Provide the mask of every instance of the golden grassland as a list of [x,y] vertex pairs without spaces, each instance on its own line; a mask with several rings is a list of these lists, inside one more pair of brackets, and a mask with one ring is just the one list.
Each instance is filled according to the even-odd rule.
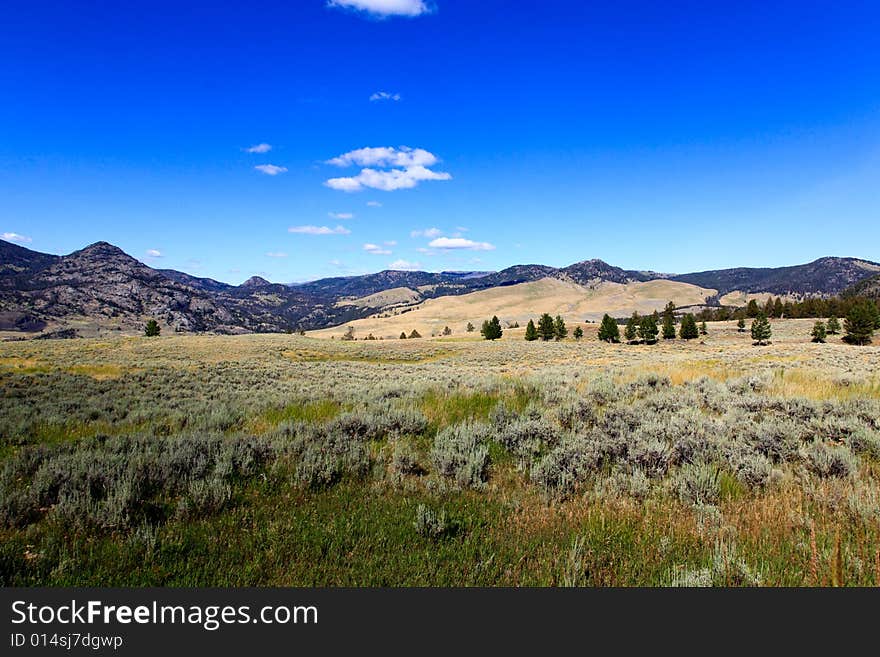
[[[562,495],[550,494],[534,471],[548,451],[527,458],[489,435],[483,482],[457,485],[435,471],[433,456],[448,432],[475,426],[500,427],[500,408],[516,421],[557,428],[557,414],[609,388],[618,398],[614,412],[650,413],[682,395],[720,395],[722,406],[703,412],[708,423],[761,416],[726,414],[723,405],[738,398],[788,400],[810,427],[812,408],[851,413],[851,404],[880,401],[880,346],[850,347],[831,335],[826,345],[808,341],[813,320],[777,320],[770,345],[758,347],[731,322],[709,323],[706,337],[647,345],[605,344],[596,339],[596,324],[587,323],[582,341],[526,342],[521,329],[505,330],[502,340],[487,343],[475,333],[435,339],[348,341],[286,335],[128,337],[0,342],[0,379],[4,387],[1,464],[24,472],[4,482],[6,527],[0,527],[0,584],[184,585],[663,585],[667,584],[880,585],[880,461],[867,453],[853,459],[848,476],[816,476],[805,465],[806,454],[775,466],[767,484],[752,488],[726,467],[714,470],[717,499],[706,503],[685,501],[677,492],[688,467],[677,465],[636,492],[639,472],[602,466]],[[9,500],[26,497],[49,476],[61,477],[75,463],[91,472],[96,462],[119,465],[114,459],[132,449],[131,463],[163,462],[150,445],[198,445],[202,435],[221,442],[193,462],[220,459],[206,481],[191,475],[143,504],[136,496],[109,511],[102,506],[116,499],[112,472],[99,474],[109,495],[80,506],[79,497],[37,504],[28,516]],[[303,483],[303,464],[316,457],[307,440],[324,440],[323,427],[377,426],[398,412],[415,427],[379,434],[359,444],[358,471],[344,469],[320,485]],[[220,477],[223,444],[246,450],[265,442],[275,461]],[[46,463],[35,473],[28,469],[33,449]],[[827,438],[822,449],[838,450],[838,438]],[[654,390],[656,380],[668,381],[669,388]],[[772,411],[785,428],[785,411]],[[599,418],[612,412],[599,404]]]

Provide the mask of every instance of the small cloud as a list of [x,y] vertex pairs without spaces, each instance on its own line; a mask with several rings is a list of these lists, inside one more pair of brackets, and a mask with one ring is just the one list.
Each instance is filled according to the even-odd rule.
[[396,102],[401,100],[401,95],[398,93],[391,93],[383,91],[379,91],[371,95],[369,99],[371,102],[386,101],[394,101]]
[[331,218],[338,220],[348,220],[353,219],[355,215],[352,213],[341,213],[329,212],[328,215]]
[[255,154],[263,154],[268,152],[272,150],[272,145],[265,143],[260,143],[245,149],[244,148],[245,152]]
[[325,163],[340,167],[346,167],[355,165],[362,166],[399,167],[424,166],[432,166],[439,161],[437,157],[424,149],[402,146],[398,148],[390,147],[368,147],[352,150],[329,160]]
[[328,0],[327,6],[331,8],[339,8],[357,11],[381,18],[396,16],[416,17],[420,15],[430,13],[431,9],[424,0]]
[[397,245],[397,241],[393,240],[389,240],[391,241],[384,241],[383,243],[384,245],[389,247],[393,247]]
[[440,237],[430,242],[428,246],[432,248],[448,250],[472,250],[483,251],[494,250],[495,246],[486,242],[479,242],[459,237],[454,238]]
[[345,235],[350,234],[351,231],[342,226],[337,226],[332,228],[325,226],[304,225],[302,226],[289,227],[288,232],[297,234],[318,235]]
[[417,262],[411,262],[404,259],[399,259],[389,264],[388,268],[392,270],[413,271],[418,270],[421,266],[421,264]]
[[269,164],[264,165],[257,165],[253,168],[267,175],[274,176],[289,171],[286,167]]
[[283,252],[268,252],[265,254],[267,257],[276,258],[284,258],[288,257],[288,254]]
[[460,226],[456,226],[458,227],[455,227],[455,230],[462,233],[468,232],[470,230],[466,227]]
[[422,237],[430,239],[436,238],[442,235],[442,231],[435,227],[432,227],[427,229],[421,230],[416,230],[411,232],[410,235],[413,238],[417,238]]
[[146,256],[150,258],[159,258],[163,257],[163,254],[157,249],[148,249],[146,252]]
[[372,207],[377,208],[382,207],[382,203],[381,202],[373,201],[369,201],[365,204],[369,207]]
[[363,250],[370,254],[377,255],[391,255],[392,251],[388,249],[383,248],[378,245],[370,243],[365,243],[363,246]]
[[421,181],[447,181],[453,177],[447,172],[435,172],[425,167],[416,166],[403,169],[394,169],[382,171],[370,168],[363,168],[358,176],[328,179],[324,184],[328,187],[342,191],[351,192],[360,191],[367,188],[389,191],[415,188]]
[[5,232],[0,235],[3,240],[20,243],[24,244],[33,242],[31,237],[30,237],[13,232]]
[[422,254],[431,256],[436,255],[436,251],[433,250],[425,247],[420,247],[416,249],[416,251]]
[[449,180],[453,177],[449,173],[432,171],[429,167],[440,162],[435,155],[423,149],[402,146],[398,148],[388,147],[370,147],[353,150],[331,159],[325,163],[340,167],[359,166],[363,167],[358,175],[327,179],[324,185],[333,189],[348,192],[360,191],[367,188],[389,191],[413,188],[423,181],[438,180]]

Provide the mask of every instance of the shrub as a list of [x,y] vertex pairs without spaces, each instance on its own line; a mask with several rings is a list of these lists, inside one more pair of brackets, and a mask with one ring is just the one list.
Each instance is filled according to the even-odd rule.
[[159,325],[155,319],[150,319],[145,326],[144,333],[145,337],[155,337],[160,335],[161,329]]
[[448,427],[440,431],[435,438],[431,454],[432,461],[441,476],[454,479],[459,487],[482,488],[488,479],[489,453],[488,447],[485,443],[485,429],[477,425],[464,424]]
[[398,441],[394,447],[391,465],[394,472],[401,475],[415,475],[419,476],[426,473],[425,468],[421,465],[418,454],[412,446],[403,441]]
[[857,470],[857,462],[851,451],[843,445],[830,446],[822,442],[816,442],[802,450],[802,456],[809,471],[823,478],[835,477],[844,478],[851,476]]
[[426,505],[419,503],[416,509],[415,519],[413,524],[418,535],[428,538],[435,539],[440,538],[450,533],[451,527],[447,519],[446,513],[442,510],[437,512]]
[[719,469],[716,465],[704,462],[683,465],[678,473],[677,478],[679,499],[687,503],[717,504],[720,496],[719,483]]

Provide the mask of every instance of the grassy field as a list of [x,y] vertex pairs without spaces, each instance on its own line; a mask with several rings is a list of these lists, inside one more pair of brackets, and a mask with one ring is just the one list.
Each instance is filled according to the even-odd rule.
[[439,339],[346,342],[289,335],[130,337],[0,343],[0,585],[652,585],[880,585],[880,347],[809,343],[810,320],[774,321],[773,344],[759,348],[732,323],[711,323],[704,339],[634,346],[599,343],[591,323],[582,342],[526,343],[519,329],[492,344],[460,335]]

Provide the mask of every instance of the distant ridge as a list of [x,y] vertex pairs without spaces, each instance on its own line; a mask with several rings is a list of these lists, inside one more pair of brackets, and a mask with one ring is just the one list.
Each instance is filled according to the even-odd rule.
[[383,312],[400,311],[426,300],[553,279],[590,290],[611,284],[625,286],[659,279],[690,284],[718,292],[717,297],[733,292],[798,296],[839,294],[845,290],[862,289],[876,295],[880,264],[856,258],[825,257],[803,265],[775,268],[738,268],[677,275],[622,269],[595,258],[558,268],[537,264],[516,265],[496,272],[456,271],[434,272],[387,270],[368,275],[327,278],[296,285],[275,284],[257,275],[237,286],[168,269],[153,269],[108,242],[97,242],[65,256],[45,254],[0,240],[0,330],[37,331],[48,325],[64,328],[68,323],[90,321],[106,329],[138,330],[146,318],[155,318],[172,331],[269,332],[324,328]]

